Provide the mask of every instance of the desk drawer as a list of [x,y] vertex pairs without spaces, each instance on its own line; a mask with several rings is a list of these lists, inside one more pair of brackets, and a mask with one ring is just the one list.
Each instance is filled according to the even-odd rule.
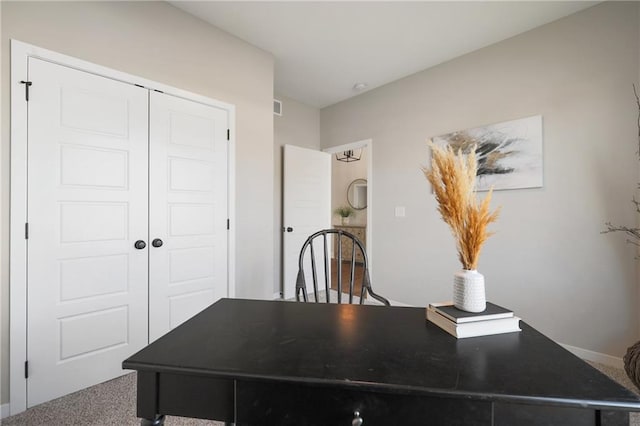
[[467,426],[482,425],[491,425],[491,402],[381,393],[301,385],[274,384],[237,381],[236,390],[237,425],[252,425],[351,426],[355,411],[359,411],[365,426],[385,425],[444,425],[448,426],[463,425]]
[[185,416],[206,419],[212,419],[229,422],[233,420],[233,397],[234,387],[233,380],[218,379],[186,375],[164,373],[159,376],[157,395],[158,413],[179,416]]
[[629,426],[629,413],[622,411],[599,411],[594,409],[586,408],[551,406],[522,404],[516,403],[500,403],[496,402],[494,405],[494,426],[510,426],[514,425],[523,426],[564,426],[568,425],[585,426]]

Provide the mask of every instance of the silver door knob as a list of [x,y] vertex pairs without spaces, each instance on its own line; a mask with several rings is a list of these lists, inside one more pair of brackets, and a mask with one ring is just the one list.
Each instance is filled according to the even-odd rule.
[[352,426],[360,426],[362,425],[364,421],[363,418],[360,417],[360,415],[359,411],[355,411],[354,414],[354,418],[352,421]]

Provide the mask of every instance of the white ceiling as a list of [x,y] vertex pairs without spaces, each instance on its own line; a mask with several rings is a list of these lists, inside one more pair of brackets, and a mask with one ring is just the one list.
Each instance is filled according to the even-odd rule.
[[366,91],[558,19],[594,5],[598,1],[467,1],[382,2],[377,1],[331,2],[292,1],[288,2],[256,1],[169,1],[175,6],[212,24],[272,54],[275,58],[275,92],[312,106],[321,108],[360,94],[353,89],[354,84],[361,82],[368,84]]

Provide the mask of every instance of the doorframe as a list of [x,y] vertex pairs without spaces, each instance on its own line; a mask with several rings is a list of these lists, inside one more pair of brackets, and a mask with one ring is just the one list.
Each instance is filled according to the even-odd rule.
[[321,150],[325,152],[332,154],[354,149],[367,148],[367,209],[366,246],[366,250],[369,263],[369,270],[371,275],[373,273],[374,265],[372,261],[373,257],[373,216],[372,212],[373,176],[373,140],[369,138],[341,145],[334,146]]
[[25,237],[25,225],[27,221],[27,170],[28,164],[27,151],[28,113],[24,85],[19,82],[28,79],[28,58],[35,58],[125,83],[140,86],[150,90],[158,90],[170,95],[226,110],[228,114],[228,128],[230,132],[228,147],[227,206],[230,223],[227,242],[227,295],[231,298],[235,297],[235,203],[236,199],[235,188],[235,106],[197,94],[62,54],[13,39],[11,39],[10,92],[10,147],[11,151],[10,166],[10,219],[9,282],[10,294],[9,378],[10,416],[25,411],[27,407],[27,380],[23,373],[27,356],[27,241]]

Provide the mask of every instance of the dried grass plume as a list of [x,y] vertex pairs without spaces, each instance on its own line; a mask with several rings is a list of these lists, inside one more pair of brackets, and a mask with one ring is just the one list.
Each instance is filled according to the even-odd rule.
[[492,188],[481,202],[477,200],[475,190],[477,164],[475,149],[471,149],[469,154],[464,155],[459,150],[456,155],[450,146],[440,147],[429,140],[428,144],[432,150],[432,156],[431,169],[423,168],[423,172],[427,179],[432,185],[438,205],[438,209],[443,219],[450,227],[455,238],[460,262],[463,268],[469,270],[476,270],[481,249],[487,238],[494,233],[486,231],[489,224],[496,221],[499,215],[500,207],[490,213],[489,207],[493,190]]

